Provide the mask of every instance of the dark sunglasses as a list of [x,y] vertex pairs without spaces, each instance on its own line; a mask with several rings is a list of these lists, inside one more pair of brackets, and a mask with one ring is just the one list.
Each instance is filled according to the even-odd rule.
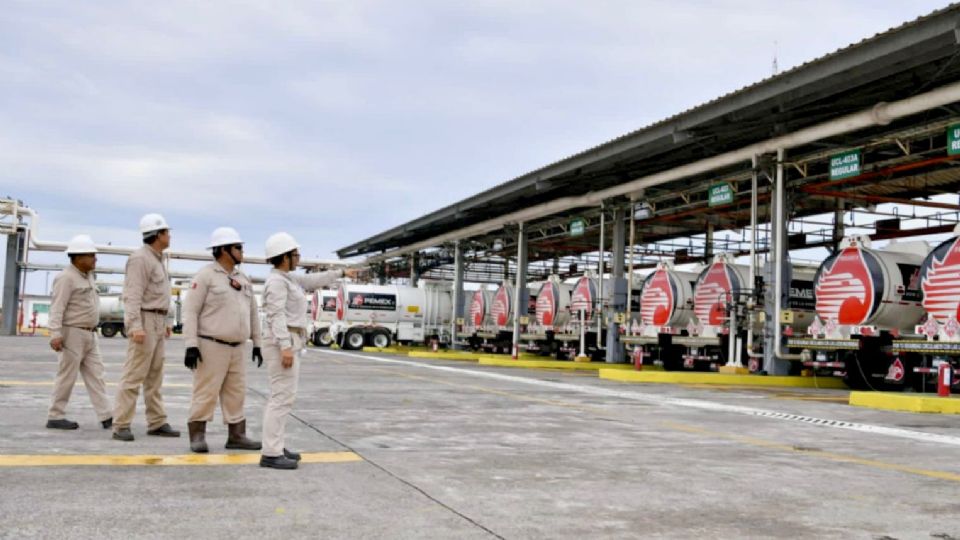
[[229,277],[230,286],[235,290],[239,291],[242,290],[242,285],[239,281],[232,277]]
[[242,244],[238,244],[230,246],[229,245],[230,249],[235,249],[241,251],[244,249]]

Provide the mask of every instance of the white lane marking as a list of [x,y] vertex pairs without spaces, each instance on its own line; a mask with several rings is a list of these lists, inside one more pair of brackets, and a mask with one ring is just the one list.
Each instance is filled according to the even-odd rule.
[[377,362],[395,364],[480,377],[599,396],[619,398],[665,406],[669,405],[696,409],[740,414],[750,416],[795,421],[822,427],[841,429],[926,442],[932,442],[955,446],[960,446],[960,437],[875,425],[820,418],[749,407],[740,406],[695,399],[647,395],[641,393],[534,379],[497,373],[378,357],[329,350],[322,353],[366,359]]

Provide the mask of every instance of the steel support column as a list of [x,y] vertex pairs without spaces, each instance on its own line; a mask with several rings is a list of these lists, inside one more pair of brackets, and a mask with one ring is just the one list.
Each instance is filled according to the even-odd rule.
[[452,317],[451,320],[451,340],[452,348],[458,349],[456,338],[457,332],[457,320],[464,317],[463,305],[464,301],[464,266],[463,247],[459,240],[455,242],[454,255],[454,273]]
[[25,250],[26,229],[18,228],[16,234],[8,235],[4,274],[4,279],[2,299],[2,306],[3,314],[0,335],[17,335],[17,322],[20,293],[22,268],[20,264]]
[[521,318],[528,317],[529,292],[527,288],[527,266],[528,260],[527,229],[525,223],[520,222],[518,232],[517,257],[517,266],[514,296],[514,313],[512,329],[512,355],[515,360],[519,357],[519,343],[521,331]]
[[766,296],[771,299],[766,302],[767,310],[764,355],[764,370],[771,375],[788,375],[790,368],[790,363],[794,356],[785,352],[785,342],[780,321],[781,313],[788,302],[790,284],[792,272],[789,255],[787,236],[787,223],[790,213],[787,207],[786,187],[785,152],[782,148],[777,153],[775,180],[772,197],[771,244],[770,255],[772,264],[768,265],[769,292]]
[[414,252],[410,257],[409,263],[410,265],[410,285],[413,287],[417,287],[420,278],[419,263],[419,252]]
[[627,290],[628,284],[624,276],[625,244],[625,219],[623,207],[615,207],[613,215],[612,249],[613,261],[611,276],[612,295],[606,335],[606,363],[622,363],[624,359],[624,351],[620,341],[619,331],[620,325],[612,315],[627,312],[626,305]]

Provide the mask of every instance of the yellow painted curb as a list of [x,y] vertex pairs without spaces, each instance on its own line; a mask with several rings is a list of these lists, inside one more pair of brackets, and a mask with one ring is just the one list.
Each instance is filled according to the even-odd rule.
[[934,395],[908,394],[879,392],[854,391],[850,393],[849,404],[855,406],[878,409],[922,413],[953,414],[960,414],[960,397],[941,398]]
[[[486,365],[502,367],[532,368],[549,369],[580,370],[594,370],[609,369],[618,371],[635,369],[632,364],[609,364],[602,362],[583,362],[548,360],[527,360],[523,359],[513,360],[509,358],[501,358],[483,357],[478,360],[481,365]],[[649,369],[654,370],[663,369],[659,366],[645,366],[644,369]]]
[[[247,453],[245,454],[197,454],[175,455],[0,455],[0,467],[74,466],[186,466],[209,465],[242,465],[259,464],[260,453]],[[362,461],[360,456],[352,452],[301,453],[303,463],[332,463]]]
[[436,353],[429,351],[411,351],[406,354],[413,358],[444,360],[452,360],[469,361],[473,362],[477,361],[480,354],[476,353],[469,353],[457,351],[436,352]]
[[743,367],[727,366],[720,366],[718,370],[719,373],[728,374],[746,375],[750,374],[749,369]]
[[600,369],[599,378],[627,382],[679,384],[705,384],[751,386],[786,387],[822,388],[829,389],[846,389],[841,379],[828,377],[763,376],[755,375],[736,375],[715,373],[687,372],[623,371],[619,370]]
[[399,346],[392,346],[383,348],[373,347],[363,347],[361,352],[374,352],[396,354],[405,354],[412,351],[417,350],[412,348]]

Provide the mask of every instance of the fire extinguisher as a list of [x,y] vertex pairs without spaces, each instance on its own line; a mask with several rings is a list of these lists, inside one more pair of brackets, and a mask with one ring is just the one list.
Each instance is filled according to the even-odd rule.
[[641,371],[643,362],[644,354],[642,347],[636,345],[633,351],[633,358],[636,371]]
[[950,389],[952,382],[952,367],[949,362],[943,361],[938,365],[938,396],[943,397],[950,397]]

